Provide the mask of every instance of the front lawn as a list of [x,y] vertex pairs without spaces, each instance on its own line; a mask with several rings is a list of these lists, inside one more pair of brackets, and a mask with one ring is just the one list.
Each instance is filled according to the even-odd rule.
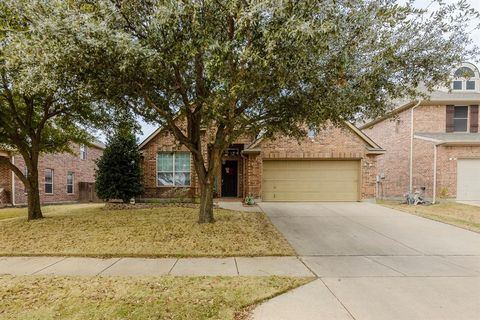
[[102,257],[121,256],[163,257],[204,256],[255,256],[278,255],[295,255],[294,251],[288,243],[263,213],[238,212],[220,209],[215,210],[216,223],[199,225],[197,221],[198,210],[193,208],[169,207],[146,209],[108,211],[97,205],[74,205],[70,206],[56,206],[44,211],[46,218],[29,222],[24,219],[12,219],[0,221],[0,255],[47,255],[70,256],[98,256]]
[[36,276],[20,277],[2,276],[0,280],[0,300],[2,304],[0,311],[0,318],[5,319],[223,319],[233,319],[246,307],[277,295],[306,283],[310,279],[279,277],[165,277],[133,278],[111,277],[86,278],[78,277],[40,277]]
[[[103,204],[69,204],[67,205],[50,205],[42,207],[42,212],[47,215],[52,215],[65,213],[66,211],[96,207],[103,207]],[[14,218],[22,218],[27,219],[27,208],[0,208],[0,220]]]
[[382,201],[378,203],[387,207],[415,214],[424,217],[450,224],[463,228],[477,232],[480,232],[480,207],[472,206],[454,202],[449,202],[431,205],[419,205],[415,206],[411,205],[403,204],[393,201]]

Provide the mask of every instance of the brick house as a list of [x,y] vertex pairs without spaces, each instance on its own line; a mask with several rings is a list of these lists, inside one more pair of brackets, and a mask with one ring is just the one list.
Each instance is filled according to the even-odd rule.
[[[309,135],[300,140],[279,136],[273,139],[243,137],[230,146],[223,155],[215,185],[215,196],[242,198],[249,195],[266,201],[356,201],[375,198],[376,157],[384,151],[362,132],[352,125],[347,123],[341,128],[331,126],[319,132],[309,131]],[[193,167],[191,155],[185,147],[180,145],[170,133],[159,128],[141,143],[139,147],[143,156],[144,198],[186,197],[195,197],[199,195],[199,184]],[[209,132],[204,131],[204,146]]]
[[[103,143],[95,142],[91,146],[79,145],[73,145],[74,154],[65,153],[53,154],[46,154],[40,157],[38,170],[39,172],[40,200],[42,204],[75,202],[80,201],[79,184],[84,182],[91,183],[95,182],[95,161],[102,155],[104,148]],[[25,186],[19,178],[5,165],[0,164],[0,206],[11,205],[25,205],[27,202],[27,195]],[[26,167],[22,156],[6,150],[0,151],[0,156],[8,157],[22,172],[26,173]]]
[[453,80],[451,88],[439,88],[431,94],[429,100],[414,101],[404,104],[385,116],[363,125],[361,129],[386,149],[386,153],[378,158],[379,188],[379,195],[389,198],[402,197],[409,190],[418,190],[425,187],[426,195],[435,201],[438,197],[462,200],[480,200],[480,135],[478,131],[478,106],[480,102],[480,75],[478,69],[470,63],[464,63],[452,73]]

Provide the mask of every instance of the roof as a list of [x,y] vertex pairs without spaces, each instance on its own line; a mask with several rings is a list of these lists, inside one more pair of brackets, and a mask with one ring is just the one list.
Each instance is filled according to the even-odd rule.
[[[344,123],[346,126],[348,128],[365,142],[369,145],[368,146],[367,148],[371,154],[380,154],[385,152],[386,151],[377,144],[362,131],[358,128],[352,124],[346,121]],[[264,137],[262,135],[258,138],[249,145],[244,151],[246,153],[258,153],[260,149],[258,147]]]
[[97,140],[94,140],[91,144],[91,145],[103,150],[105,149],[106,145],[103,143]]
[[414,136],[415,138],[432,142],[438,145],[473,145],[480,144],[480,133],[425,133],[415,133]]

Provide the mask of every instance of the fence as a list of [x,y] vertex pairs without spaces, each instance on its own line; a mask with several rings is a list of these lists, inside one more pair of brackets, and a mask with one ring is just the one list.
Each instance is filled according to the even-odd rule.
[[79,182],[79,201],[82,202],[99,202],[101,201],[97,196],[95,192],[95,184],[91,182]]

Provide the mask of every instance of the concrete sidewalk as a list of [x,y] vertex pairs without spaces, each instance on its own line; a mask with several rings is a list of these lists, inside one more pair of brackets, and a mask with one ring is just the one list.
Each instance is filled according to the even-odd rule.
[[275,275],[280,276],[313,277],[314,275],[298,257],[241,257],[219,258],[154,258],[150,259],[144,258],[111,258],[107,259],[74,257],[0,257],[0,274],[21,275],[53,275],[76,276],[96,276],[100,275],[111,276],[162,276],[166,275],[181,276],[264,276]]

